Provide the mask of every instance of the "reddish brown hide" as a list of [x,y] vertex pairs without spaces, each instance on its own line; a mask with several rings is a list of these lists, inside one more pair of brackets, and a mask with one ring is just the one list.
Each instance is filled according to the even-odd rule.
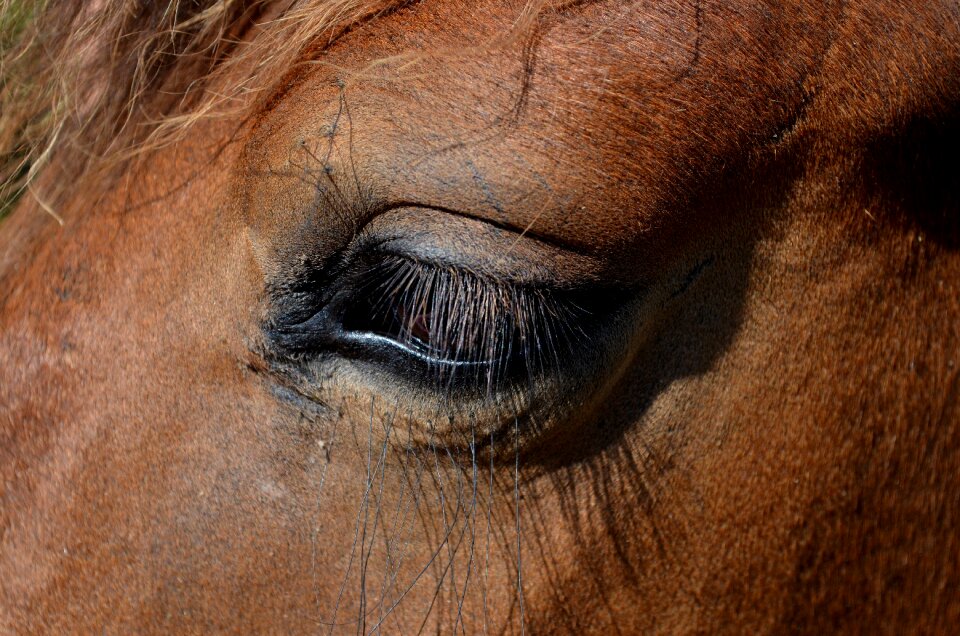
[[[954,1],[585,2],[531,9],[509,3],[426,0],[387,10],[312,42],[251,110],[198,121],[181,140],[115,165],[109,181],[72,183],[73,154],[56,150],[36,189],[75,187],[57,208],[61,227],[28,196],[0,228],[0,620],[3,633],[948,633],[960,622],[960,407],[960,218],[956,154],[960,100],[960,9]],[[292,8],[283,4],[243,18],[233,35],[249,43],[269,37]],[[239,67],[204,88],[224,93],[244,70]],[[350,3],[319,2],[317,12]]]

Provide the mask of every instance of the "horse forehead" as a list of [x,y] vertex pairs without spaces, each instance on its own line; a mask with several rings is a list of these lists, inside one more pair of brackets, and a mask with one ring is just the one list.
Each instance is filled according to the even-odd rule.
[[663,212],[677,207],[677,196],[687,197],[719,167],[735,161],[788,124],[803,102],[803,80],[813,73],[832,33],[812,27],[835,14],[835,3],[753,4],[729,3],[705,8],[693,2],[588,3],[547,19],[540,32],[504,38],[518,17],[501,3],[484,3],[465,13],[457,2],[429,2],[378,20],[344,38],[282,97],[273,111],[262,116],[249,153],[260,168],[358,176],[385,198],[467,210],[503,224],[525,227],[535,220],[539,232],[566,243],[606,248],[613,230],[641,233],[657,225]]

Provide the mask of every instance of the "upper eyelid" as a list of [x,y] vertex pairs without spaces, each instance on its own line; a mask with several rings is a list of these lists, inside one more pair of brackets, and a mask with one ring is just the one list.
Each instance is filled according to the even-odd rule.
[[[350,270],[363,265],[365,260],[387,256],[481,281],[489,288],[496,288],[505,292],[531,290],[546,294],[585,291],[629,293],[637,288],[613,281],[596,279],[600,271],[595,260],[554,246],[545,246],[533,238],[496,228],[481,220],[452,215],[439,210],[420,208],[396,208],[378,214],[355,233],[343,248],[325,258],[301,258],[300,266],[287,268],[283,278],[271,286],[273,310],[269,312],[267,323],[289,327],[309,322],[321,305],[330,303],[341,285],[337,283],[350,275]],[[482,246],[464,250],[456,249],[464,241],[474,241]],[[515,254],[509,254],[509,248],[518,246]],[[502,258],[505,251],[510,259]]]
[[581,286],[585,284],[616,285],[617,281],[605,275],[605,263],[595,257],[543,242],[530,234],[505,229],[473,217],[452,214],[431,208],[407,208],[393,209],[369,221],[354,238],[352,250],[361,251],[374,247],[438,266],[448,266],[495,280],[525,285],[546,286],[560,288]]
[[508,289],[534,289],[542,291],[549,291],[555,288],[549,284],[538,281],[531,281],[505,280],[465,265],[453,264],[446,262],[440,262],[416,255],[406,254],[388,241],[379,244],[364,253],[366,256],[378,255],[405,261],[411,264],[427,268],[450,275],[457,275],[471,278],[487,286]]

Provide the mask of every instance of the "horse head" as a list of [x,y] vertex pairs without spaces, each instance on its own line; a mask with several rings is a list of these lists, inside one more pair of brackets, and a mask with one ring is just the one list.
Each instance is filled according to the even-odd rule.
[[9,632],[410,632],[677,633],[947,631],[957,615],[960,430],[960,217],[957,206],[960,11],[954,2],[747,1],[509,2],[306,0],[299,2],[203,2],[190,7],[50,7],[28,27],[9,69],[33,69],[39,91],[68,85],[61,108],[30,106],[37,93],[5,89],[5,126],[32,164],[18,205],[0,228],[0,624]]

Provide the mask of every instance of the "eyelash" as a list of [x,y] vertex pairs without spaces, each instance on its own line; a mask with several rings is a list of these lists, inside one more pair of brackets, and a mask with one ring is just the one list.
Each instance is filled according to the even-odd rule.
[[524,376],[530,378],[558,363],[571,346],[574,335],[585,336],[579,325],[588,313],[576,301],[561,292],[499,281],[464,270],[425,263],[398,256],[385,255],[367,268],[355,303],[344,313],[343,326],[348,331],[365,331],[389,338],[425,362],[435,380],[445,382],[463,380],[485,384],[489,390],[496,384]]
[[339,339],[353,342],[351,352],[376,350],[401,373],[417,372],[418,380],[430,379],[440,388],[469,388],[489,393],[504,384],[527,382],[555,367],[575,348],[589,342],[585,326],[591,316],[584,301],[590,300],[583,290],[554,289],[503,281],[456,267],[433,264],[390,253],[375,251],[356,256],[353,264],[325,283],[330,288],[311,319],[274,330],[281,345],[301,352],[324,348],[323,329],[316,324],[330,321],[338,327]]

